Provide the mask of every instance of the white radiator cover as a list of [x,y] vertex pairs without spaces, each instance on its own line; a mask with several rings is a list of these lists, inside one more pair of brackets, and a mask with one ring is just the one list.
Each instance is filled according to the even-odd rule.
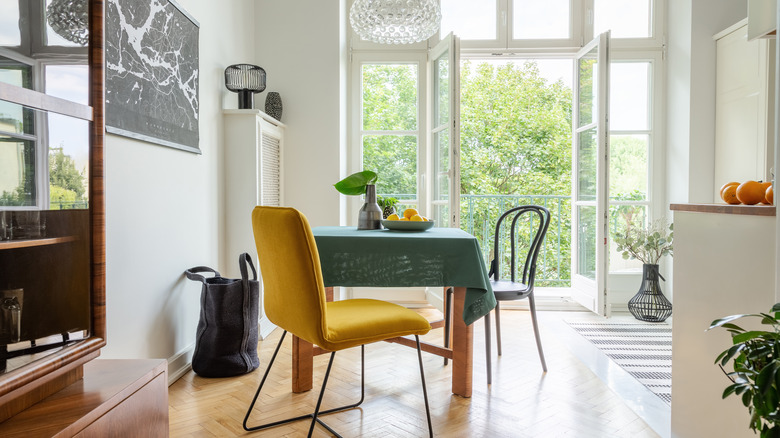
[[[256,205],[279,206],[284,204],[283,169],[283,152],[285,125],[259,110],[246,109],[242,110],[224,110],[225,132],[225,201],[223,249],[224,268],[220,271],[225,277],[240,278],[238,259],[240,254],[248,252],[257,267],[257,254],[251,222],[251,213]],[[275,327],[265,317],[261,304],[259,327],[259,335],[263,340]],[[261,284],[261,301],[263,292]]]

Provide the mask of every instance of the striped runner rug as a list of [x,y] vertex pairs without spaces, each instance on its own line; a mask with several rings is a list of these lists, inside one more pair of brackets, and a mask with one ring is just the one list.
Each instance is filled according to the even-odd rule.
[[668,404],[671,405],[672,330],[671,325],[665,323],[621,322],[596,322],[566,321],[575,331],[589,341],[613,361]]

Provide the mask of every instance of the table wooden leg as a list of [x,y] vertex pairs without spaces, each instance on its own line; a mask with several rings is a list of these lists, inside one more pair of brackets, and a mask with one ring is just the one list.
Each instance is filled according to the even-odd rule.
[[310,343],[293,335],[292,356],[292,392],[297,393],[304,392],[312,389],[313,359],[313,345]]
[[[312,344],[293,335],[292,356],[292,392],[297,393],[304,392],[312,389],[313,359],[313,346]],[[326,297],[326,301],[333,301],[334,290],[332,286],[325,288]]]
[[472,397],[473,352],[473,324],[467,326],[462,319],[466,292],[466,288],[462,287],[455,287],[453,299],[452,338],[453,359],[452,372],[452,392],[457,395],[464,397]]

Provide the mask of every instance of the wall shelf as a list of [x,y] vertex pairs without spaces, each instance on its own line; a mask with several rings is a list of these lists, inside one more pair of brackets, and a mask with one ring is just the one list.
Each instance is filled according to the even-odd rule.
[[0,250],[4,250],[26,248],[59,244],[71,242],[77,240],[76,236],[65,236],[62,237],[34,239],[14,240],[0,242]]

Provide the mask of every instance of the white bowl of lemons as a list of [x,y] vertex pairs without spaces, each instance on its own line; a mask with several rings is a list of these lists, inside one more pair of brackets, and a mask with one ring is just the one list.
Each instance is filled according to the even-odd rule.
[[403,211],[403,215],[393,214],[389,215],[387,219],[382,219],[382,225],[386,228],[391,230],[408,231],[423,231],[432,228],[435,224],[435,222],[419,214],[417,210],[413,208],[408,208]]

